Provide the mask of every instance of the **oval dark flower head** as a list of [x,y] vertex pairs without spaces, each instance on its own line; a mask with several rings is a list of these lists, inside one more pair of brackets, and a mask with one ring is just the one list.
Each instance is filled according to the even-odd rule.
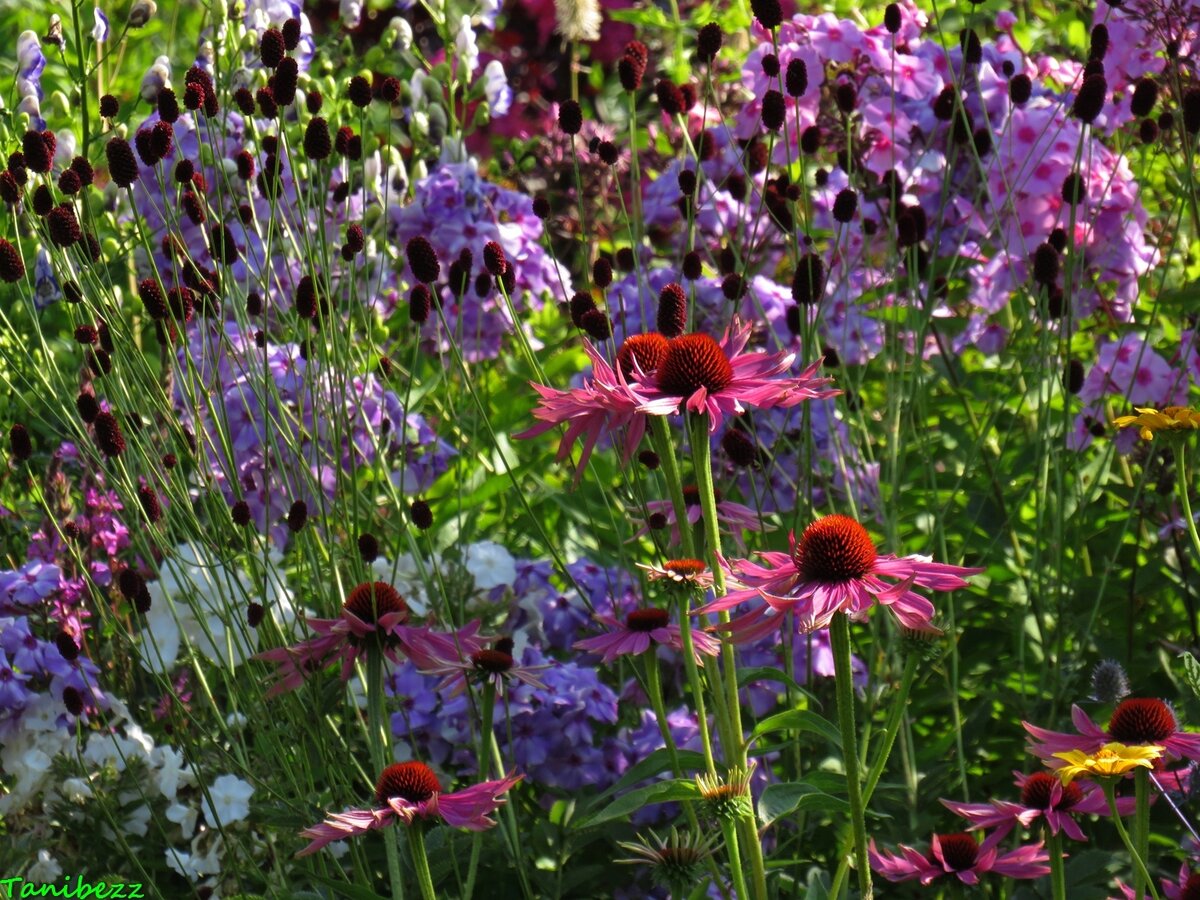
[[1072,114],[1081,121],[1087,124],[1093,123],[1103,110],[1106,99],[1108,88],[1106,79],[1101,75],[1090,75],[1084,80],[1075,97],[1072,108]]
[[436,252],[427,238],[421,234],[407,241],[406,254],[410,268],[415,278],[420,282],[427,284],[433,284],[440,275],[440,266]]
[[701,27],[697,36],[696,49],[696,57],[700,62],[709,63],[714,59],[722,47],[723,35],[720,26],[713,21]]
[[618,61],[617,67],[618,77],[623,89],[629,92],[636,92],[641,86],[645,71],[645,64],[638,58],[627,53]]
[[332,151],[332,141],[326,120],[319,116],[315,116],[309,120],[305,133],[303,145],[305,153],[310,159],[319,161],[328,158]]
[[592,267],[592,279],[597,288],[603,289],[610,285],[613,279],[613,269],[610,260],[602,257],[595,260]]
[[1030,99],[1032,92],[1032,82],[1028,75],[1022,73],[1018,73],[1009,80],[1009,96],[1012,103],[1019,106],[1024,104]]
[[1060,258],[1057,250],[1048,242],[1038,245],[1034,252],[1033,257],[1032,273],[1034,281],[1040,285],[1049,286],[1055,284],[1060,268]]
[[1086,199],[1086,185],[1081,175],[1077,172],[1071,172],[1064,179],[1061,190],[1061,194],[1063,201],[1070,205],[1078,205]]
[[25,267],[19,249],[5,238],[0,237],[0,279],[8,283],[15,283],[25,277]]
[[45,173],[50,171],[53,157],[53,149],[49,147],[43,133],[29,129],[22,137],[22,148],[27,168],[38,173]]
[[409,302],[410,321],[418,324],[422,324],[427,321],[432,310],[432,296],[426,284],[418,284],[410,290]]
[[1130,110],[1133,116],[1140,118],[1148,116],[1153,109],[1158,97],[1158,87],[1153,78],[1143,77],[1136,83],[1131,100]]
[[808,75],[806,63],[802,59],[794,58],[788,64],[785,75],[785,88],[789,96],[797,99],[806,93],[808,86]]
[[57,246],[66,248],[73,245],[82,238],[82,231],[75,214],[74,209],[70,204],[64,203],[51,210],[47,219],[50,236],[53,243]]
[[260,59],[265,67],[273,69],[277,67],[286,54],[286,47],[282,33],[273,27],[265,30],[260,39]]
[[114,137],[106,145],[106,156],[112,181],[121,187],[130,187],[138,178],[139,172],[137,162],[132,148],[124,138]]
[[1089,61],[1103,60],[1109,48],[1110,35],[1107,26],[1101,22],[1092,27],[1090,38]]
[[297,500],[290,506],[286,519],[288,528],[293,534],[301,531],[306,523],[308,515],[307,504],[302,500]]
[[111,458],[120,455],[125,449],[126,445],[117,419],[111,412],[102,411],[97,414],[93,423],[97,445],[104,455]]
[[656,325],[659,333],[668,338],[673,338],[683,334],[687,328],[688,302],[686,293],[680,284],[670,281],[660,292]]
[[368,564],[374,561],[379,556],[379,544],[377,538],[373,535],[369,533],[361,533],[357,539],[357,547],[359,551],[361,559]]
[[655,94],[662,111],[668,115],[674,116],[684,112],[684,96],[678,85],[663,77],[655,84]]
[[753,13],[763,27],[769,30],[777,28],[782,22],[782,8],[779,0],[751,0],[750,6]]
[[297,61],[293,58],[285,56],[278,66],[272,81],[272,87],[277,103],[281,106],[289,106],[294,102],[296,94],[299,74]]
[[760,60],[763,73],[769,78],[773,79],[778,75],[781,67],[779,58],[773,53],[767,53]]
[[118,115],[120,107],[118,99],[114,96],[110,94],[106,94],[100,97],[99,106],[99,111],[102,118],[113,118]]
[[842,81],[836,86],[834,94],[836,103],[840,111],[847,115],[854,111],[857,103],[857,90],[854,84],[847,81]]
[[699,253],[695,251],[689,251],[684,257],[681,268],[682,273],[684,278],[691,281],[697,281],[703,274],[702,261]]
[[1185,92],[1181,102],[1183,123],[1186,131],[1193,135],[1200,131],[1200,88],[1194,87]]
[[12,456],[16,461],[21,462],[28,460],[32,456],[33,448],[29,434],[25,426],[20,423],[16,423],[11,426],[9,433],[10,448]]
[[593,340],[598,342],[608,340],[612,335],[612,327],[607,312],[594,308],[584,313],[580,318],[580,326]]
[[771,131],[778,131],[782,128],[786,114],[786,104],[783,94],[777,90],[771,89],[766,91],[762,99],[761,119],[764,127]]
[[414,526],[422,530],[428,530],[433,524],[433,516],[430,505],[424,499],[415,499],[410,506],[410,520]]
[[810,253],[803,256],[798,262],[792,285],[792,296],[796,303],[802,305],[810,305],[819,301],[824,294],[825,278],[825,269],[822,259],[815,254]]
[[578,102],[571,100],[566,100],[560,105],[558,113],[558,124],[563,133],[569,135],[576,135],[580,132],[583,123],[582,110]]
[[285,48],[289,51],[295,50],[299,45],[302,32],[300,19],[295,16],[286,20],[282,25],[281,32],[284,40]]
[[832,209],[833,218],[837,221],[844,224],[852,221],[858,206],[857,192],[850,188],[845,188],[836,195]]
[[884,16],[884,24],[887,31],[891,34],[895,35],[900,30],[902,23],[902,14],[899,5],[893,1],[886,6]]
[[369,81],[364,76],[353,76],[348,83],[347,95],[353,105],[361,109],[370,105],[372,98],[372,93]]
[[494,241],[489,241],[484,245],[483,256],[484,266],[488,273],[494,277],[498,277],[503,274],[508,264],[502,246]]

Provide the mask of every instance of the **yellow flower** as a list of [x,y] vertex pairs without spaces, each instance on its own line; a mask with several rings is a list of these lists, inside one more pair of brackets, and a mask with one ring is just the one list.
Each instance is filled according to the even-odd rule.
[[1138,415],[1117,417],[1114,421],[1115,425],[1122,428],[1134,425],[1139,426],[1141,439],[1152,440],[1156,431],[1162,430],[1170,432],[1200,429],[1200,412],[1189,407],[1169,406],[1160,411],[1153,408],[1137,408]]
[[1097,776],[1108,776],[1123,775],[1138,767],[1153,768],[1152,760],[1159,758],[1164,750],[1158,746],[1129,746],[1116,742],[1112,742],[1091,753],[1080,750],[1074,750],[1053,754],[1054,758],[1063,760],[1065,764],[1058,768],[1057,773],[1065,786],[1076,777],[1082,775]]

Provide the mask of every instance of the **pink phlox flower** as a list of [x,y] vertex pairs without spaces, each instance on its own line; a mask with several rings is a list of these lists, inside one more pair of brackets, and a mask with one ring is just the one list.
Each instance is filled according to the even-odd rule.
[[1133,746],[1158,746],[1163,748],[1165,757],[1172,759],[1186,758],[1200,761],[1200,735],[1181,731],[1174,713],[1164,701],[1154,698],[1130,698],[1121,701],[1114,710],[1107,729],[1102,729],[1077,705],[1072,705],[1072,721],[1077,730],[1077,734],[1055,732],[1026,722],[1022,723],[1029,735],[1029,752],[1050,765],[1055,765],[1054,754],[1074,750],[1092,752],[1113,741]]
[[592,377],[584,380],[582,387],[562,390],[531,383],[541,401],[532,413],[539,423],[513,437],[517,439],[534,438],[562,424],[567,424],[556,458],[559,463],[568,458],[576,442],[582,438],[583,444],[575,478],[577,485],[596,445],[603,436],[621,428],[627,428],[623,450],[623,461],[628,461],[644,436],[646,423],[645,414],[641,409],[649,399],[628,383],[620,369],[609,364],[590,342],[585,342],[584,348],[592,362]]
[[309,855],[332,843],[388,826],[397,820],[409,826],[415,820],[442,821],[451,826],[476,831],[486,830],[496,824],[490,816],[505,800],[503,795],[522,779],[521,775],[509,775],[501,779],[484,781],[453,793],[443,793],[435,774],[424,764],[417,761],[389,765],[381,775],[376,792],[378,808],[349,810],[328,816],[325,820],[299,832],[311,842],[297,853],[297,857]]
[[[611,615],[596,615],[595,619],[610,629],[607,633],[578,641],[573,646],[577,649],[600,654],[604,664],[610,664],[623,654],[639,655],[647,651],[654,644],[667,646],[678,652],[684,651],[680,626],[668,622],[668,613],[664,610],[649,608],[634,610],[623,622]],[[708,634],[694,629],[692,636],[694,657],[698,665],[703,665],[703,656],[716,657],[720,650],[719,640]]]
[[876,603],[887,608],[903,627],[921,632],[938,632],[932,624],[934,608],[930,601],[912,590],[915,586],[944,592],[967,586],[964,577],[984,570],[937,563],[918,555],[899,557],[892,554],[878,554],[864,527],[847,516],[831,515],[811,524],[797,542],[794,532],[789,535],[790,553],[770,552],[761,554],[766,566],[739,559],[726,564],[731,578],[740,588],[693,611],[702,615],[731,609],[757,593],[771,610],[757,608],[721,627],[739,643],[756,638],[770,629],[763,617],[792,611],[802,632],[811,632],[827,626],[835,613],[846,612],[853,620],[862,620]]
[[667,353],[652,377],[645,375],[634,380],[633,388],[647,398],[638,409],[652,415],[679,414],[683,409],[708,415],[710,433],[716,433],[727,415],[740,415],[749,406],[761,408],[790,407],[809,399],[821,399],[841,394],[839,389],[824,389],[833,379],[815,376],[824,358],[813,363],[798,375],[782,377],[792,366],[796,354],[786,351],[768,353],[764,351],[743,352],[754,328],[750,323],[744,326],[735,317],[719,342],[702,333],[683,334],[669,342]]
[[1004,854],[997,852],[996,847],[1007,832],[994,832],[979,844],[971,834],[963,833],[933,836],[929,856],[905,845],[898,845],[902,855],[878,851],[873,838],[870,844],[869,857],[872,868],[889,881],[898,882],[917,880],[924,886],[944,875],[955,875],[963,884],[976,885],[981,874],[991,872],[1018,879],[1034,879],[1049,874],[1048,857],[1042,842],[1017,848]]

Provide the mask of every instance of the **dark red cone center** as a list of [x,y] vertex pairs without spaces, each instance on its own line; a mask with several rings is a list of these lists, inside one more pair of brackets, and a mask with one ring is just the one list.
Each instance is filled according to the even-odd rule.
[[956,833],[947,835],[938,835],[944,863],[955,871],[964,871],[970,869],[976,861],[979,845],[975,838],[969,833]]
[[677,337],[669,342],[666,353],[657,370],[658,388],[669,394],[688,398],[702,386],[709,394],[716,393],[728,387],[733,382],[733,370],[729,359],[716,341],[706,334],[692,333]]
[[498,649],[483,649],[471,654],[471,661],[476,670],[492,674],[502,674],[509,671],[513,667],[514,659],[510,654]]
[[1193,872],[1188,877],[1179,894],[1179,900],[1200,900],[1200,872]]
[[344,609],[365,623],[374,623],[384,616],[393,613],[403,613],[402,622],[408,620],[408,606],[393,585],[378,580],[372,583],[362,583],[353,588],[344,604]]
[[378,780],[376,788],[376,798],[380,805],[385,805],[390,798],[402,798],[412,803],[420,803],[426,801],[436,793],[440,793],[442,789],[437,777],[429,767],[423,763],[415,761],[392,764],[384,769]]
[[636,610],[628,614],[626,621],[626,625],[630,630],[638,632],[648,632],[665,627],[668,623],[668,614],[665,610],[650,608]]
[[875,546],[865,528],[854,519],[841,515],[830,515],[810,524],[805,530],[793,553],[793,561],[804,580],[828,583],[840,583],[863,577],[870,571],[876,560]]
[[1152,698],[1127,698],[1117,705],[1109,722],[1108,733],[1115,740],[1128,745],[1161,744],[1177,731],[1175,715],[1163,700]]
[[667,571],[684,578],[694,578],[706,570],[706,564],[700,560],[688,558],[689,559],[682,559],[670,560],[663,564],[663,568]]
[[[1022,788],[1021,805],[1032,809],[1049,810],[1051,806],[1051,798],[1054,787],[1060,783],[1058,777],[1040,771],[1029,777]],[[1053,808],[1060,811],[1069,809],[1082,799],[1082,791],[1077,782],[1073,782],[1062,788],[1061,798]]]
[[661,333],[652,332],[631,336],[625,340],[617,351],[616,360],[617,365],[624,377],[628,380],[634,377],[634,361],[643,373],[649,375],[655,372],[666,354],[669,342]]

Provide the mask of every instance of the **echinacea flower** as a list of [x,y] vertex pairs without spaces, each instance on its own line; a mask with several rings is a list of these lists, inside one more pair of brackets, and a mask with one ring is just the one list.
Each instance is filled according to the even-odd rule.
[[1088,751],[1076,749],[1051,754],[1053,758],[1062,762],[1054,769],[1064,785],[1069,785],[1077,776],[1108,777],[1124,775],[1138,768],[1153,769],[1153,761],[1162,756],[1163,748],[1156,746],[1131,746],[1115,742],[1110,742],[1097,749]]
[[833,379],[815,377],[823,358],[804,369],[799,375],[784,375],[795,361],[795,354],[786,351],[770,354],[763,351],[744,352],[754,326],[743,325],[735,318],[719,342],[703,332],[684,334],[669,341],[666,352],[653,374],[645,373],[633,386],[648,399],[639,409],[653,415],[678,414],[683,409],[708,415],[710,432],[717,432],[726,416],[742,414],[748,406],[760,408],[791,407],[809,399],[821,399],[841,394],[839,389],[824,389]]
[[[1061,832],[1076,841],[1087,840],[1073,816],[1086,814],[1109,815],[1109,809],[1102,790],[1093,782],[1076,780],[1064,785],[1061,779],[1047,772],[1036,772],[1029,775],[1014,771],[1021,792],[1019,801],[994,800],[988,803],[963,803],[942,799],[942,805],[971,822],[969,830],[995,828],[1004,835],[1018,824],[1029,829],[1039,819],[1045,822],[1050,834],[1055,835]],[[1118,798],[1118,809],[1124,815],[1132,814],[1135,804],[1135,797]]]
[[588,341],[583,346],[593,364],[592,378],[584,380],[582,387],[562,390],[532,383],[542,400],[532,413],[539,423],[513,437],[517,439],[529,439],[540,435],[561,424],[568,424],[555,459],[560,462],[568,458],[576,441],[584,438],[575,480],[577,484],[596,444],[603,436],[626,427],[623,460],[628,461],[645,434],[646,416],[640,409],[647,399],[630,385],[628,376],[647,368],[652,370],[667,341],[662,335],[640,335],[638,340],[628,339],[617,352],[617,366],[611,366]]
[[647,579],[651,582],[670,582],[677,585],[688,586],[702,592],[712,586],[714,578],[706,563],[697,559],[685,558],[665,561],[661,566],[637,564],[637,568],[641,569],[647,573]]
[[512,638],[503,637],[496,640],[490,648],[484,647],[469,652],[465,651],[450,658],[434,660],[434,664],[422,669],[422,674],[447,676],[438,686],[439,693],[445,691],[447,696],[457,696],[465,689],[468,677],[492,683],[500,694],[507,679],[514,679],[535,688],[544,690],[547,686],[534,674],[538,670],[548,668],[548,665],[528,666],[516,663],[512,654],[514,645]]
[[445,634],[422,627],[408,625],[409,611],[407,604],[391,584],[378,582],[358,584],[348,595],[339,617],[334,619],[309,618],[308,624],[318,635],[292,646],[276,648],[259,654],[256,658],[277,664],[276,682],[265,694],[269,698],[299,687],[312,674],[340,661],[342,682],[349,679],[357,661],[371,649],[380,650],[392,663],[398,663],[400,652],[419,667],[435,665],[435,660],[452,657],[461,651],[474,652],[484,646],[476,636],[480,623],[476,620],[455,633]]
[[1158,431],[1175,432],[1200,429],[1200,412],[1189,407],[1177,406],[1168,406],[1160,411],[1154,408],[1136,408],[1138,415],[1117,417],[1113,421],[1116,426],[1122,428],[1135,425],[1139,427],[1139,435],[1144,440],[1152,440]]
[[1186,758],[1200,761],[1200,735],[1179,731],[1175,714],[1165,701],[1154,698],[1126,698],[1116,705],[1106,730],[1099,728],[1079,706],[1072,706],[1072,720],[1079,734],[1060,733],[1023,723],[1030,736],[1029,752],[1047,762],[1063,751],[1080,750],[1086,753],[1098,750],[1110,742],[1128,745],[1160,747],[1168,759]]
[[[714,491],[718,516],[718,525],[721,530],[732,534],[737,543],[742,545],[742,532],[747,530],[756,532],[771,530],[771,526],[765,524],[760,514],[745,505],[723,499],[719,491]],[[678,544],[681,539],[673,502],[669,500],[647,501],[645,505],[648,520],[660,515],[671,530],[671,544]],[[703,513],[698,488],[693,485],[685,485],[683,489],[686,517],[689,524],[693,526],[701,521]],[[647,523],[628,540],[632,541],[649,533],[651,526]]]
[[[610,629],[608,633],[576,642],[573,648],[601,654],[603,664],[608,664],[625,654],[639,655],[647,651],[654,644],[666,645],[677,651],[683,651],[681,631],[678,625],[669,623],[669,613],[665,610],[654,608],[633,610],[623,623],[611,615],[596,615],[595,619]],[[718,656],[720,642],[708,634],[692,631],[692,638],[694,655],[698,665],[703,665],[703,656]]]
[[869,855],[871,868],[891,882],[918,880],[926,886],[943,875],[953,875],[966,885],[977,885],[980,875],[990,871],[1008,877],[1019,879],[1034,879],[1049,874],[1048,857],[1041,842],[1001,854],[995,849],[1007,832],[994,832],[981,843],[969,832],[932,836],[929,856],[905,845],[899,845],[901,856],[878,851],[873,839],[870,844]]
[[639,834],[639,842],[618,842],[618,846],[631,853],[635,854],[635,858],[613,860],[619,864],[641,864],[653,867],[653,878],[658,882],[674,888],[694,883],[700,872],[700,868],[707,858],[712,855],[716,835],[705,836],[691,832],[680,833],[673,826],[666,841],[651,832],[652,842]]
[[879,554],[866,529],[853,518],[832,514],[809,525],[798,540],[790,533],[790,553],[768,552],[761,554],[766,566],[739,559],[725,565],[732,578],[744,586],[693,611],[697,616],[727,610],[757,595],[766,603],[721,626],[739,643],[754,640],[777,628],[779,615],[792,610],[800,630],[808,633],[827,626],[836,612],[845,612],[854,620],[862,620],[875,603],[886,607],[904,628],[925,632],[937,632],[932,623],[934,608],[930,601],[911,590],[915,586],[944,592],[968,586],[963,577],[982,570],[932,562],[928,557]]
[[450,826],[481,832],[495,825],[495,821],[488,817],[506,801],[502,796],[524,777],[519,775],[478,783],[457,792],[444,793],[437,777],[426,764],[416,761],[392,764],[384,769],[377,782],[375,798],[378,808],[349,810],[328,816],[323,822],[305,829],[299,834],[312,841],[295,855],[300,857],[312,854],[331,843],[389,826],[395,819],[409,826],[417,819],[446,822]]

